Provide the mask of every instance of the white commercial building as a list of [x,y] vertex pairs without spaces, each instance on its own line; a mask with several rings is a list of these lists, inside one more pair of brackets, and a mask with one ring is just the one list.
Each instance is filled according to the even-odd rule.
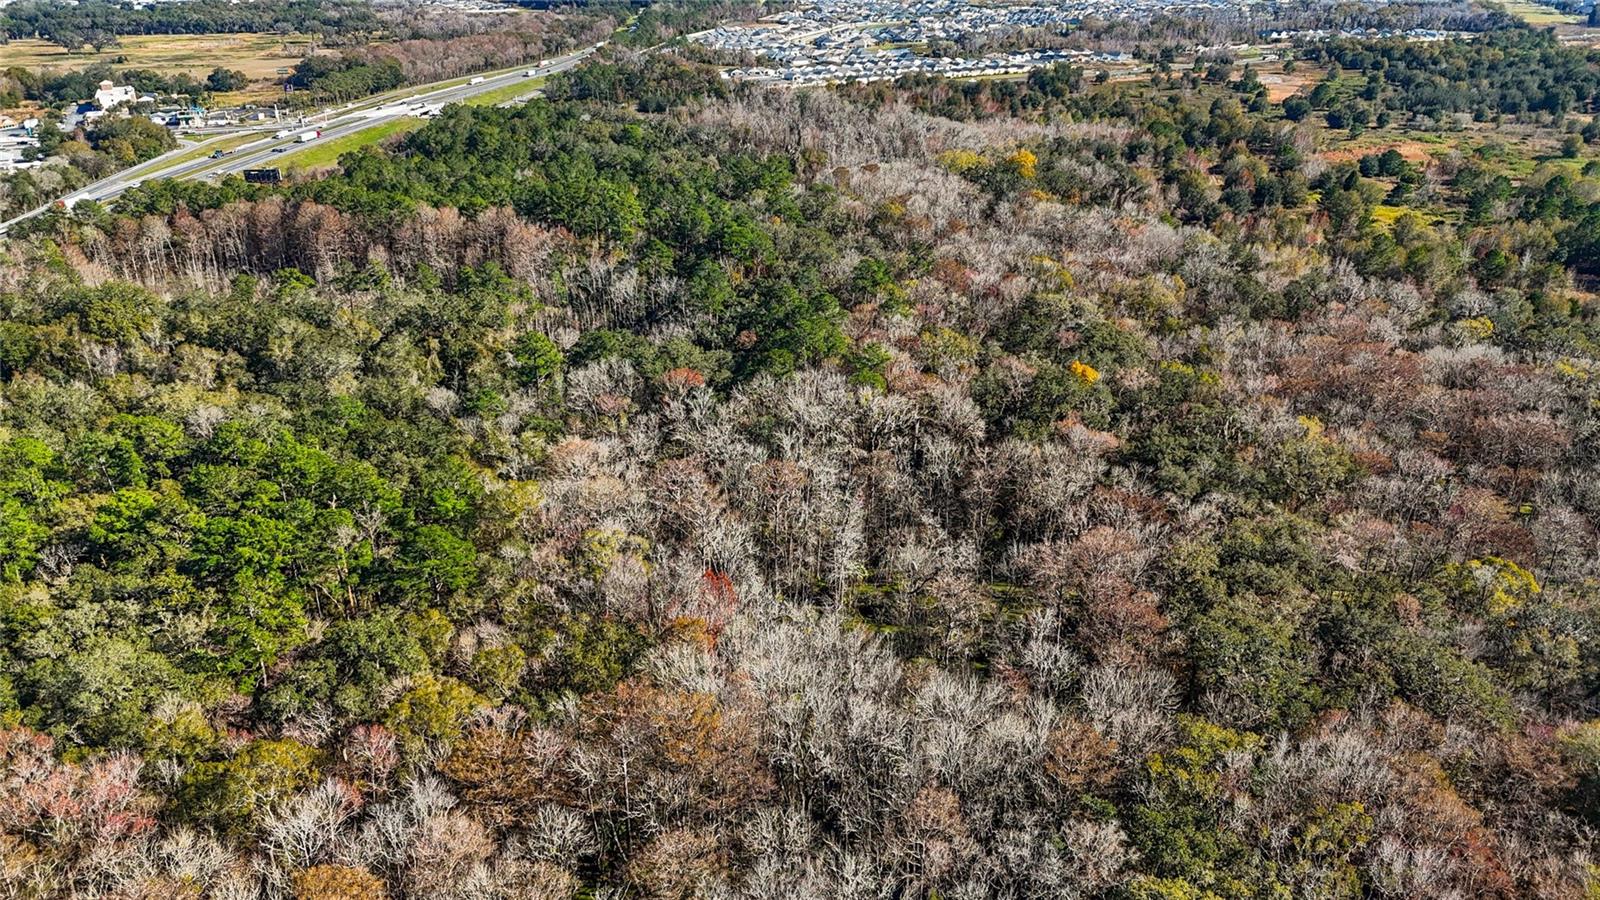
[[128,85],[116,86],[109,79],[100,82],[93,99],[94,104],[102,110],[108,110],[119,105],[135,102],[137,96],[133,87]]

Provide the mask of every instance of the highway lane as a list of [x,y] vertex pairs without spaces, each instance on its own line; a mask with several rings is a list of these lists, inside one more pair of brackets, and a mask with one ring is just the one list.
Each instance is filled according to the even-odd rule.
[[[323,133],[312,142],[301,144],[292,136],[246,146],[219,160],[207,159],[184,174],[208,170],[214,175],[234,174],[249,168],[272,167],[282,156],[322,141],[333,140],[400,118],[419,116],[425,109],[436,110],[515,83],[565,70],[577,64],[590,50],[574,58],[553,62],[548,66],[522,69],[514,73],[485,78],[483,82],[410,95],[404,99],[372,109],[334,117],[325,124],[308,123],[292,130],[297,134],[318,127]],[[535,76],[526,75],[530,71],[536,72]]]
[[[87,200],[109,202],[133,187],[152,179],[214,177],[240,173],[246,169],[275,167],[277,161],[297,150],[366,130],[400,118],[417,115],[537,77],[568,70],[603,46],[596,45],[547,61],[545,66],[523,66],[515,70],[481,76],[482,81],[453,83],[435,89],[422,85],[398,98],[388,94],[385,99],[326,111],[296,125],[272,124],[259,129],[241,128],[241,132],[256,130],[268,131],[258,140],[238,148],[221,158],[202,157],[179,161],[180,157],[195,150],[190,144],[101,180],[61,199],[68,206]],[[1,233],[56,206],[54,202],[0,224]],[[301,143],[296,136],[315,128],[323,133],[312,141]],[[290,132],[283,137],[275,136],[284,131]]]

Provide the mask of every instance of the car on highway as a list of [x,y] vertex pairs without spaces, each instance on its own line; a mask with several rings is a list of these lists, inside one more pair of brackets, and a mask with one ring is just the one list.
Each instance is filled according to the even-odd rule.
[[282,146],[273,148],[271,152],[276,153],[282,153],[286,152],[291,148],[287,147],[280,147]]

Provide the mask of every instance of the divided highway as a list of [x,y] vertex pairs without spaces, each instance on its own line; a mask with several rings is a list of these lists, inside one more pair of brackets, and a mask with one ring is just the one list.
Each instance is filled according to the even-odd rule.
[[[604,45],[596,45],[547,61],[543,66],[524,66],[513,71],[481,76],[435,89],[425,85],[404,92],[402,97],[380,101],[370,100],[352,107],[331,109],[289,129],[285,137],[276,137],[286,126],[273,123],[258,129],[265,132],[261,138],[236,149],[222,158],[187,158],[196,148],[192,145],[184,146],[80,189],[59,201],[69,206],[88,199],[105,203],[147,180],[220,176],[238,173],[251,168],[272,167],[279,158],[293,150],[346,136],[404,117],[417,115],[420,107],[435,109],[492,92],[537,76],[543,76],[570,69]],[[0,224],[0,234],[6,233],[11,227],[42,214],[55,206],[54,202]],[[296,136],[310,129],[319,129],[322,135],[309,144],[299,143]]]

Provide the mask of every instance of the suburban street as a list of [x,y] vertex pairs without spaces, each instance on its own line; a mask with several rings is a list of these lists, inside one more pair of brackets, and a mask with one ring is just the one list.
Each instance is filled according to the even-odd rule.
[[[598,44],[548,61],[543,66],[524,65],[508,71],[396,91],[349,106],[332,108],[307,116],[300,123],[274,123],[235,130],[229,133],[262,132],[262,137],[219,158],[195,154],[196,145],[188,144],[87,186],[58,200],[0,224],[0,235],[20,223],[47,212],[59,202],[69,207],[86,200],[108,203],[130,189],[152,179],[221,177],[255,168],[273,167],[293,152],[373,128],[395,120],[461,102],[526,81],[570,69],[597,50]],[[322,134],[311,142],[299,143],[297,136],[315,128]],[[206,135],[208,140],[218,136],[214,133]]]

